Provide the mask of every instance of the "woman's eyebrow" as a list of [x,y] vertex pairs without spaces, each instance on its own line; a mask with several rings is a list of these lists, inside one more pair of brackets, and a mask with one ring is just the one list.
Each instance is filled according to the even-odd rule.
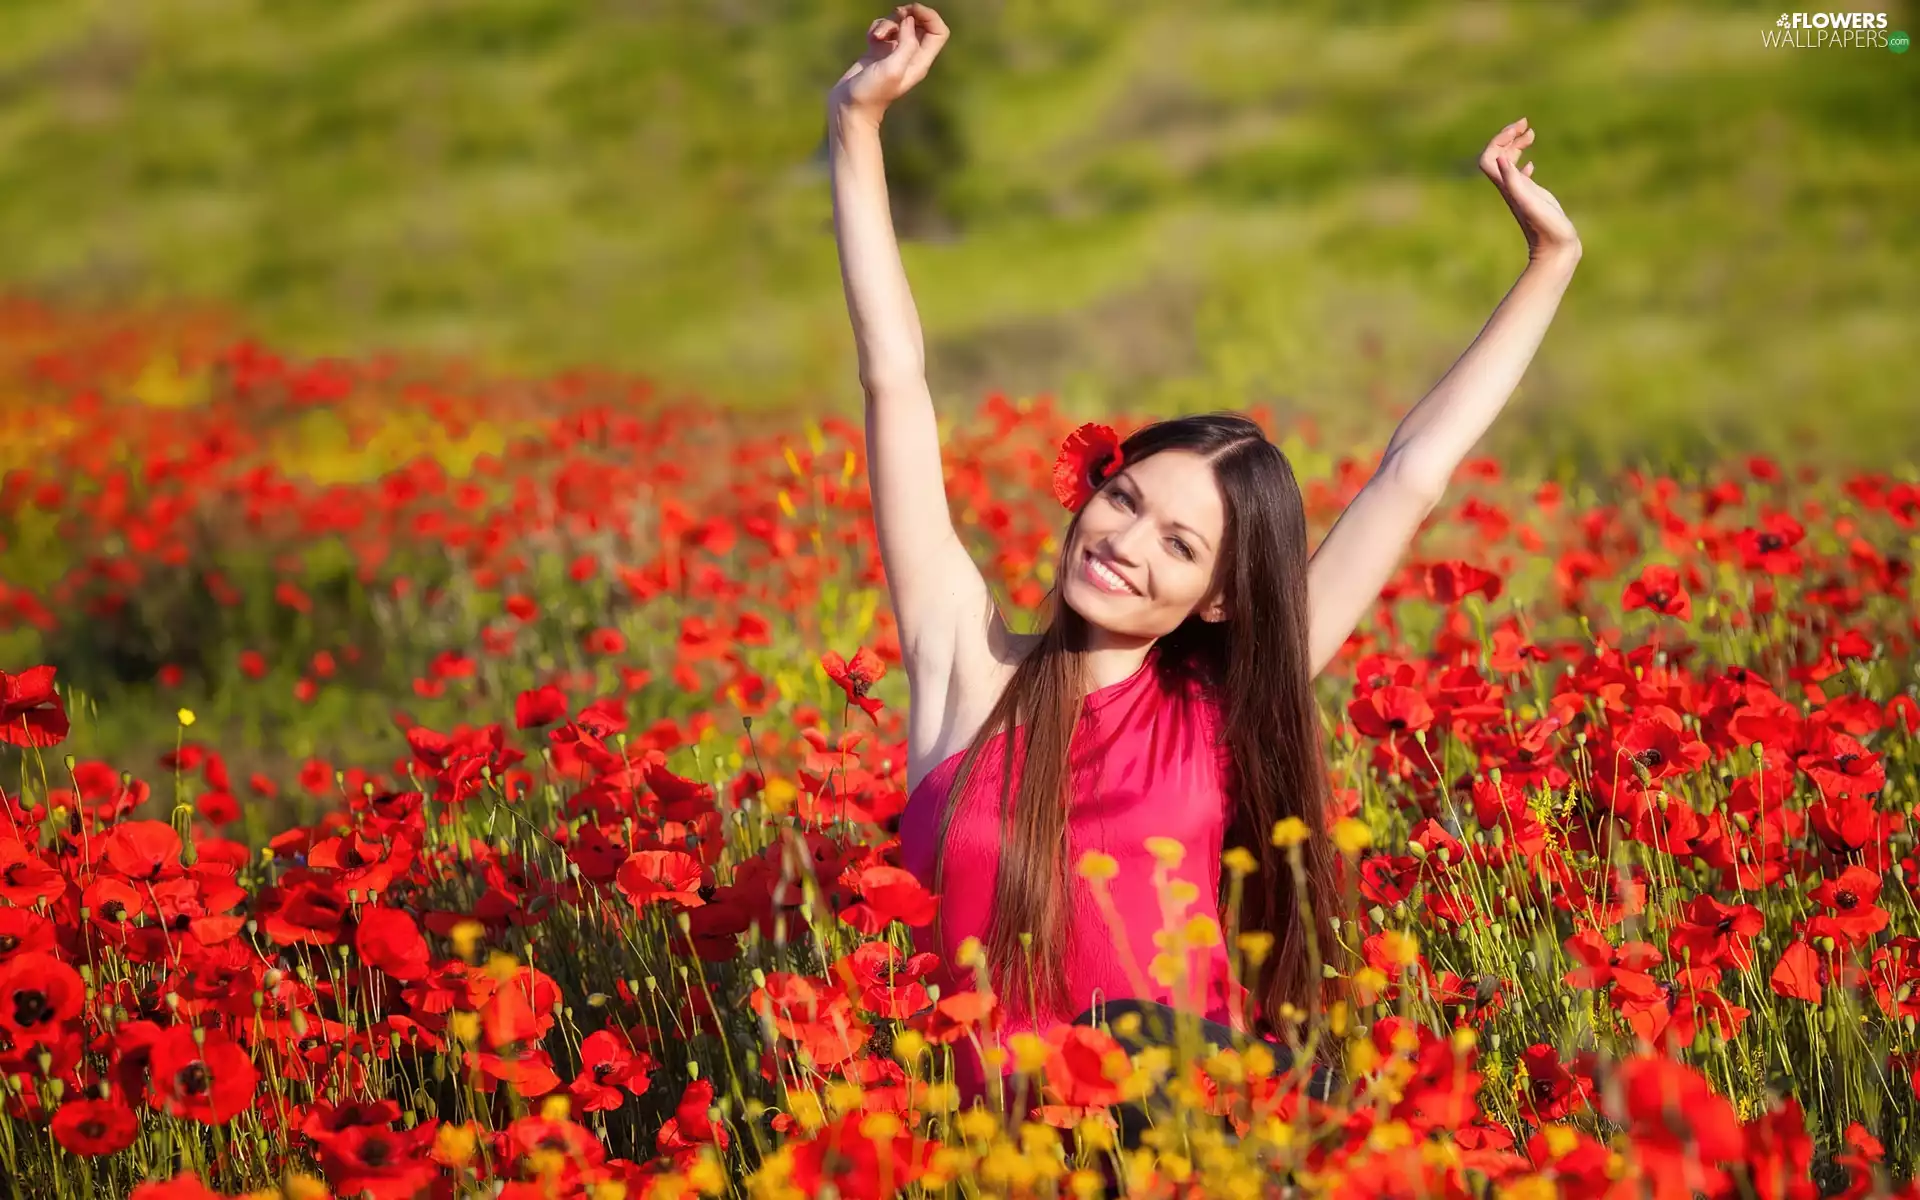
[[[1211,542],[1192,527],[1181,522],[1172,521],[1168,524],[1173,528],[1184,531],[1210,552],[1213,548]],[[1122,485],[1121,490],[1135,493],[1137,502],[1144,503],[1144,494],[1133,483],[1132,478],[1123,471],[1114,477],[1114,481]]]
[[1170,522],[1171,526],[1176,529],[1182,530],[1201,543],[1208,550],[1212,549],[1211,543],[1195,529],[1180,522]]

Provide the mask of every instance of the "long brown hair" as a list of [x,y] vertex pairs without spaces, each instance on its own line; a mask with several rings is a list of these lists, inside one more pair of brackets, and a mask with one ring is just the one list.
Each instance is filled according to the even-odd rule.
[[[1336,892],[1333,855],[1323,829],[1329,796],[1322,733],[1310,677],[1307,587],[1307,530],[1303,500],[1288,460],[1255,423],[1237,414],[1215,413],[1156,422],[1135,432],[1120,447],[1128,465],[1165,450],[1188,450],[1209,459],[1225,503],[1224,548],[1215,579],[1224,586],[1227,620],[1209,623],[1194,615],[1159,641],[1156,669],[1193,675],[1212,689],[1222,712],[1233,809],[1223,847],[1245,846],[1260,868],[1245,881],[1240,928],[1271,933],[1274,949],[1248,982],[1255,1030],[1280,1032],[1283,1004],[1308,1011],[1321,994],[1308,943],[1311,935],[1323,962],[1332,953]],[[1001,735],[1001,856],[985,950],[993,986],[1002,998],[1021,998],[1027,1011],[1064,1012],[1070,1004],[1065,977],[1069,930],[1067,810],[1071,744],[1083,704],[1087,622],[1061,599],[1057,584],[1045,603],[1046,624],[969,746],[945,802],[933,886],[943,891],[947,832],[977,764],[996,735]],[[1284,851],[1271,845],[1272,827],[1289,815],[1302,819],[1313,833],[1302,846],[1305,890],[1300,894]],[[1062,540],[1056,580],[1064,577],[1078,514]],[[1010,796],[1017,748],[1020,759],[1018,798]]]

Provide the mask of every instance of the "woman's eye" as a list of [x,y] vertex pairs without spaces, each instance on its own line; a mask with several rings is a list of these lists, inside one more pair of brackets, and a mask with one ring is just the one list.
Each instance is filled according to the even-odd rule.
[[1171,538],[1169,540],[1177,554],[1186,559],[1190,560],[1194,557],[1191,550],[1184,542],[1178,538]]
[[1123,491],[1115,490],[1109,493],[1109,498],[1112,503],[1124,507],[1131,507],[1131,498]]

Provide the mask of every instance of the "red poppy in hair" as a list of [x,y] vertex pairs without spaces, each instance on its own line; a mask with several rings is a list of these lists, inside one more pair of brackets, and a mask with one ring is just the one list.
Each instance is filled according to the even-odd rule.
[[1077,512],[1103,483],[1122,465],[1123,458],[1119,436],[1105,424],[1087,423],[1074,430],[1064,442],[1053,468],[1053,493],[1068,510]]

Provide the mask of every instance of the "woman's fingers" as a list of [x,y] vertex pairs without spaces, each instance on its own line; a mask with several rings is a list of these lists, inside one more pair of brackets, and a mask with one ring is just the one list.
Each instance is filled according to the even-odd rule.
[[900,7],[913,15],[917,30],[922,38],[935,37],[944,39],[951,32],[937,11],[925,4],[914,3]]
[[938,13],[927,5],[915,3],[900,6],[895,9],[901,25],[901,54],[904,85],[910,88],[924,78],[950,34],[950,30]]
[[1526,118],[1521,118],[1500,130],[1489,142],[1480,157],[1479,164],[1483,172],[1497,185],[1505,185],[1503,166],[1512,168],[1531,177],[1532,165],[1531,161],[1522,167],[1519,162],[1521,152],[1533,144],[1537,131],[1530,126]]

